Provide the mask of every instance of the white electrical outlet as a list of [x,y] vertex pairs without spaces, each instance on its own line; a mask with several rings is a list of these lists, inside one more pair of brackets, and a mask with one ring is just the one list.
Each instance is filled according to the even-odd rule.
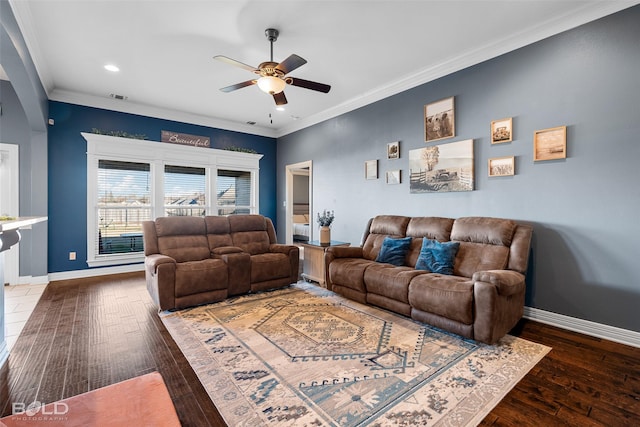
[[76,260],[76,252],[69,252],[69,260]]

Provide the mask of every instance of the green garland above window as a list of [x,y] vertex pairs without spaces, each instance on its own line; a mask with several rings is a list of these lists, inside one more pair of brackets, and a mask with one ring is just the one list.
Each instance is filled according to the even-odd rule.
[[131,134],[127,132],[121,131],[108,131],[95,128],[92,128],[91,132],[95,134],[111,136],[118,137],[134,139],[143,140],[148,140],[147,136],[144,134]]

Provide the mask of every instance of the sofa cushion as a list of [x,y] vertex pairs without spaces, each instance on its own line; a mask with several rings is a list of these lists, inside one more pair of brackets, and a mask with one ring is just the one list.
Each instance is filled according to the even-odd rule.
[[291,274],[291,266],[289,256],[283,253],[264,253],[251,256],[251,283],[256,283],[276,279],[289,277]]
[[435,273],[430,273],[417,276],[412,280],[409,286],[408,299],[411,306],[421,311],[434,314],[469,325],[473,323],[473,282],[467,278],[455,276],[448,276]]
[[415,237],[425,237],[440,241],[449,241],[454,220],[450,218],[432,217],[413,217],[409,222],[406,232],[406,236]]
[[267,227],[266,217],[259,215],[230,215],[228,219],[230,227],[232,241],[232,245],[240,247],[246,252],[252,255],[260,254],[268,252],[271,243]]
[[506,269],[510,252],[509,247],[478,243],[460,242],[460,246],[456,260],[453,274],[471,278],[477,271],[498,270]]
[[363,293],[367,291],[364,284],[364,274],[366,269],[376,263],[374,261],[358,258],[335,258],[329,265],[329,275],[331,282],[338,284],[342,286],[356,290]]
[[405,264],[405,256],[411,244],[411,237],[403,238],[396,238],[386,237],[383,241],[382,246],[376,258],[376,262],[391,264],[397,266],[401,266]]
[[232,237],[233,246],[239,247],[244,251],[252,255],[261,254],[268,252],[270,245],[268,235],[266,231],[247,231],[241,232],[232,233],[231,237]]
[[388,236],[400,238],[405,236],[406,229],[410,218],[402,216],[386,215],[381,215],[372,219],[369,228],[366,233],[366,237],[363,246],[363,253],[365,258],[369,260],[375,260],[382,245],[384,238]]
[[452,275],[456,256],[460,245],[460,242],[440,242],[426,238],[424,238],[418,259],[415,265],[416,269],[447,275]]
[[483,217],[463,217],[455,220],[452,228],[450,240],[497,245],[509,247],[511,243],[517,225],[514,221],[506,219]]
[[226,263],[219,259],[206,259],[199,261],[184,262],[176,264],[175,289],[175,297],[177,298],[204,292],[221,289],[226,289],[228,284],[228,276]]
[[415,277],[425,272],[408,267],[398,267],[388,264],[373,264],[364,271],[364,278],[367,292],[384,296],[401,302],[408,303],[408,291],[409,283]]
[[206,236],[206,229],[203,217],[161,217],[156,219],[155,223],[158,246],[159,253],[170,257],[176,260],[177,262],[198,261],[206,259],[210,257],[209,247]]
[[210,248],[213,252],[214,248],[232,246],[232,241],[230,233],[230,227],[228,218],[223,216],[206,216],[205,221],[207,237]]
[[517,225],[514,221],[506,219],[483,217],[465,217],[455,219],[451,234],[451,241],[461,241],[460,248],[454,269],[454,274],[467,277],[471,277],[475,272],[479,271],[503,269],[507,267],[509,259],[509,248],[513,239]]

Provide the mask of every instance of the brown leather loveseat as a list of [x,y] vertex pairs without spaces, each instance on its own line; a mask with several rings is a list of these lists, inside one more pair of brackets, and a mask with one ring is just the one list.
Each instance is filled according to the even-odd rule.
[[298,278],[299,250],[296,246],[277,244],[274,226],[270,219],[261,215],[230,215],[232,216],[180,217],[160,217],[153,221],[143,221],[143,235],[145,258],[145,272],[147,287],[154,301],[161,310],[177,309],[224,300],[228,297],[258,291],[283,287],[296,282]]
[[[507,219],[483,217],[468,217],[455,219],[434,217],[410,217],[383,215],[369,220],[361,247],[329,247],[325,256],[327,288],[353,300],[378,306],[477,341],[493,344],[515,326],[524,313],[525,281],[533,227]],[[423,239],[435,240],[458,248],[448,275],[415,268],[423,247]],[[377,262],[385,237],[409,240],[410,244],[401,265]]]

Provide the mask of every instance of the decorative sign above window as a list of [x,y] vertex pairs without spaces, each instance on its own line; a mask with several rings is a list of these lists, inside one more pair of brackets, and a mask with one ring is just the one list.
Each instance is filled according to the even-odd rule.
[[210,147],[210,138],[208,137],[199,136],[168,131],[162,130],[161,133],[161,141],[164,142],[177,144],[194,146],[199,147]]

